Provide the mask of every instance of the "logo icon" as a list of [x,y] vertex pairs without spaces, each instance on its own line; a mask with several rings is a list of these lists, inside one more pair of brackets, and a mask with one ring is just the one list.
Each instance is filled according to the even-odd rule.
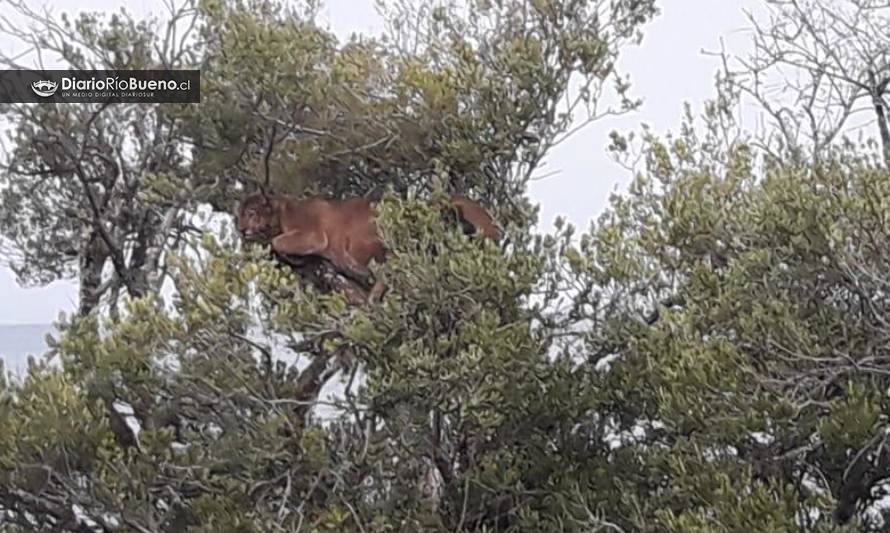
[[34,93],[42,97],[48,97],[53,95],[57,89],[58,84],[52,81],[48,80],[39,80],[31,84],[31,87]]

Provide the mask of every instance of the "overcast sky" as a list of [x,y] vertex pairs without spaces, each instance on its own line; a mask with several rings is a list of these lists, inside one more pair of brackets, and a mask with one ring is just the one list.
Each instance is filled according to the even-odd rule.
[[[723,37],[727,50],[742,53],[748,46],[748,37],[742,30],[747,26],[743,8],[756,5],[755,0],[661,0],[662,15],[645,27],[642,46],[623,49],[620,67],[631,75],[633,94],[644,98],[643,107],[635,113],[594,123],[554,149],[541,174],[557,173],[531,185],[532,200],[541,204],[541,228],[549,229],[555,216],[560,214],[585,231],[590,221],[601,212],[611,192],[627,183],[628,173],[609,159],[605,150],[611,130],[626,132],[637,129],[644,122],[660,133],[678,129],[683,102],[689,102],[697,112],[703,100],[713,97],[713,79],[718,65],[715,59],[702,54],[702,49],[717,50]],[[71,311],[76,306],[77,292],[75,283],[62,281],[43,287],[25,289],[18,286],[13,275],[8,269],[0,267],[0,324],[49,323],[56,319],[60,311]],[[321,18],[343,40],[353,32],[376,33],[382,28],[371,0],[327,0]],[[136,16],[162,12],[160,0],[90,0],[87,9],[109,11],[125,7]],[[42,4],[58,14],[64,11],[74,13],[85,8],[82,0],[28,0],[34,6]],[[8,54],[13,43],[0,36],[0,49]]]

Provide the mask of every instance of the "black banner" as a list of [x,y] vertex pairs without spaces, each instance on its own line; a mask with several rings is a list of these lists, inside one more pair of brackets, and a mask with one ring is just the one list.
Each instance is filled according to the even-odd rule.
[[0,103],[200,103],[200,70],[9,70],[0,70]]

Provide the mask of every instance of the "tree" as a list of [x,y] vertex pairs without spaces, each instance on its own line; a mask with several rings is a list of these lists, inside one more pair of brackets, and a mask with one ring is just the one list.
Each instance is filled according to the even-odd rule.
[[[80,291],[79,314],[86,314],[97,308],[103,299],[115,314],[120,295],[138,297],[159,291],[163,281],[164,257],[169,250],[176,249],[195,223],[187,208],[196,206],[213,186],[189,179],[188,163],[177,142],[179,124],[164,106],[116,105],[101,104],[56,106],[6,105],[2,116],[12,129],[2,171],[0,231],[9,243],[6,260],[22,282],[41,284],[76,275]],[[164,65],[178,69],[193,64],[195,52],[188,25],[195,21],[193,10],[177,10],[159,31],[156,25],[134,21],[124,13],[105,22],[97,15],[84,14],[74,22],[63,16],[60,21],[31,9],[27,3],[9,2],[11,8],[33,25],[33,31],[4,18],[3,33],[38,47],[39,68],[53,68],[42,64],[45,56],[73,69],[150,69]],[[27,69],[16,57],[1,57],[4,68]],[[185,23],[186,32],[176,34]]]
[[726,59],[726,82],[751,97],[768,116],[766,146],[803,157],[807,155],[817,159],[856,124],[851,124],[860,113],[870,118],[867,123],[876,125],[878,136],[877,151],[886,166],[890,167],[890,125],[887,108],[890,91],[890,46],[885,28],[890,24],[890,7],[886,2],[874,0],[825,1],[821,0],[766,0],[763,4],[767,9],[763,16],[749,14],[755,51],[746,58]]
[[[811,146],[776,125],[789,150],[742,130],[733,120],[745,79],[724,77],[699,122],[688,112],[678,134],[661,138],[645,130],[639,140],[642,165],[630,186],[577,241],[573,227],[559,224],[554,234],[531,237],[524,180],[570,124],[558,114],[573,73],[585,74],[580,103],[614,77],[614,54],[654,12],[650,4],[563,1],[480,3],[477,9],[392,7],[388,40],[338,43],[303,13],[264,3],[203,3],[195,7],[194,63],[207,72],[204,105],[149,108],[166,118],[186,192],[170,191],[139,169],[133,198],[118,195],[100,156],[78,160],[81,135],[89,157],[145,133],[118,133],[112,107],[52,129],[60,110],[45,111],[50,138],[19,116],[5,207],[25,197],[22,164],[68,158],[75,180],[37,179],[51,192],[22,204],[26,222],[53,205],[79,206],[89,215],[93,189],[152,212],[170,204],[184,216],[169,226],[185,233],[199,203],[221,210],[251,182],[261,181],[283,190],[351,194],[382,190],[378,211],[381,232],[395,256],[375,269],[391,289],[381,305],[356,308],[268,258],[267,249],[233,247],[225,230],[165,247],[162,261],[137,271],[170,279],[174,298],[119,285],[128,296],[116,315],[88,312],[65,323],[52,349],[62,364],[32,363],[23,382],[0,381],[0,521],[9,531],[279,531],[876,531],[886,527],[887,443],[888,231],[890,173],[866,145],[838,142],[843,115],[811,123]],[[444,193],[463,188],[493,205],[511,240],[504,247],[454,231],[439,216]],[[63,237],[77,243],[75,230],[139,235],[109,207],[35,243],[41,275],[63,271],[67,255],[50,253]],[[14,220],[4,231],[23,251],[30,250],[25,223]],[[635,139],[613,135],[616,156],[631,156]],[[322,390],[340,377],[341,394],[326,400]],[[124,246],[122,273],[140,256]],[[803,116],[816,116],[818,98],[802,107]]]
[[[565,280],[550,284],[544,273],[564,249],[570,232],[543,240],[528,235],[535,216],[523,194],[526,182],[549,149],[564,137],[579,106],[596,104],[607,83],[614,82],[624,109],[635,106],[614,66],[617,53],[655,12],[651,2],[566,1],[479,3],[471,13],[456,5],[416,10],[408,4],[393,5],[389,40],[341,44],[312,21],[312,10],[292,10],[269,2],[202,2],[175,13],[193,31],[178,64],[202,68],[202,105],[140,107],[142,122],[119,108],[54,107],[33,118],[33,108],[11,108],[15,132],[12,156],[4,174],[3,205],[21,211],[4,219],[3,232],[24,257],[16,263],[21,276],[40,281],[73,272],[90,282],[83,252],[94,241],[104,245],[95,262],[115,271],[90,288],[122,306],[107,318],[87,295],[52,349],[62,365],[31,364],[24,382],[4,382],[0,391],[0,518],[9,530],[243,531],[529,530],[586,530],[613,527],[586,488],[591,471],[605,484],[613,471],[602,423],[589,422],[593,391],[566,353],[551,360],[551,345],[562,334],[539,309],[557,300]],[[378,268],[391,290],[383,305],[349,310],[340,295],[318,290],[303,277],[266,259],[266,251],[233,247],[226,232],[205,231],[200,245],[190,235],[199,206],[228,211],[234,198],[258,181],[292,192],[310,191],[340,195],[387,191],[380,206],[380,226],[397,257]],[[56,52],[73,65],[81,46],[102,66],[118,60],[162,65],[163,33],[122,16],[105,24],[88,14],[67,26],[33,13],[40,27],[59,38]],[[512,237],[505,249],[452,232],[437,216],[442,190],[466,192],[490,204]],[[135,158],[162,148],[159,158],[123,169],[116,156],[135,141]],[[325,403],[320,393],[339,374],[347,381],[341,399]],[[151,266],[139,257],[151,244],[164,243]],[[35,221],[60,230],[33,242]],[[165,302],[157,286],[167,278],[176,295]],[[144,130],[162,117],[161,138]],[[591,119],[612,112],[592,107]],[[323,420],[316,411],[322,405],[331,409]],[[54,254],[61,242],[77,245]],[[144,274],[159,283],[139,284]]]
[[[777,159],[732,121],[738,101],[725,92],[707,107],[699,128],[688,111],[680,134],[662,139],[647,133],[642,136],[643,167],[625,197],[617,197],[568,262],[591,291],[573,307],[575,318],[601,325],[584,338],[592,364],[610,366],[602,378],[599,416],[613,418],[617,435],[626,435],[627,453],[643,463],[638,474],[624,478],[624,490],[637,496],[623,516],[637,516],[633,528],[680,530],[882,530],[887,521],[882,499],[888,473],[884,447],[885,369],[882,338],[886,313],[884,208],[890,175],[862,146],[842,145],[824,151],[818,159]],[[630,155],[631,140],[616,134],[613,147],[618,155]]]
[[[387,43],[360,40],[339,48],[332,36],[312,23],[313,3],[298,11],[268,2],[183,4],[165,21],[136,21],[124,12],[109,19],[86,13],[73,22],[36,12],[25,3],[9,4],[36,29],[8,22],[3,30],[72,68],[202,68],[203,103],[199,106],[145,105],[39,107],[11,105],[5,113],[15,132],[5,171],[3,233],[14,253],[9,262],[23,282],[42,283],[76,274],[81,288],[80,313],[89,313],[105,298],[114,311],[120,294],[135,296],[156,292],[163,281],[163,255],[180,248],[185,234],[207,228],[193,215],[201,204],[229,214],[240,191],[258,180],[292,192],[310,190],[337,195],[379,193],[389,185],[402,194],[428,191],[433,175],[448,189],[477,194],[491,204],[504,204],[505,218],[527,226],[529,205],[513,203],[547,151],[565,135],[580,105],[595,105],[608,83],[615,82],[623,110],[637,105],[625,95],[629,85],[614,71],[617,49],[636,38],[636,27],[652,13],[651,3],[568,2],[480,4],[475,13],[461,12],[457,6],[421,10],[410,51],[404,41],[412,34],[399,28]],[[393,6],[392,21],[415,17],[409,4]],[[593,108],[590,119],[621,110]],[[25,69],[17,58],[6,57],[5,66]],[[567,92],[571,77],[578,94]]]

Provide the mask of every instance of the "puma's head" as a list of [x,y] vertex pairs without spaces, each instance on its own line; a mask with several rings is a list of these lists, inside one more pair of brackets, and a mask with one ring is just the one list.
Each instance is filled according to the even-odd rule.
[[273,199],[263,193],[256,193],[242,200],[237,215],[237,227],[243,239],[251,241],[274,237],[280,232],[280,225],[279,214]]

